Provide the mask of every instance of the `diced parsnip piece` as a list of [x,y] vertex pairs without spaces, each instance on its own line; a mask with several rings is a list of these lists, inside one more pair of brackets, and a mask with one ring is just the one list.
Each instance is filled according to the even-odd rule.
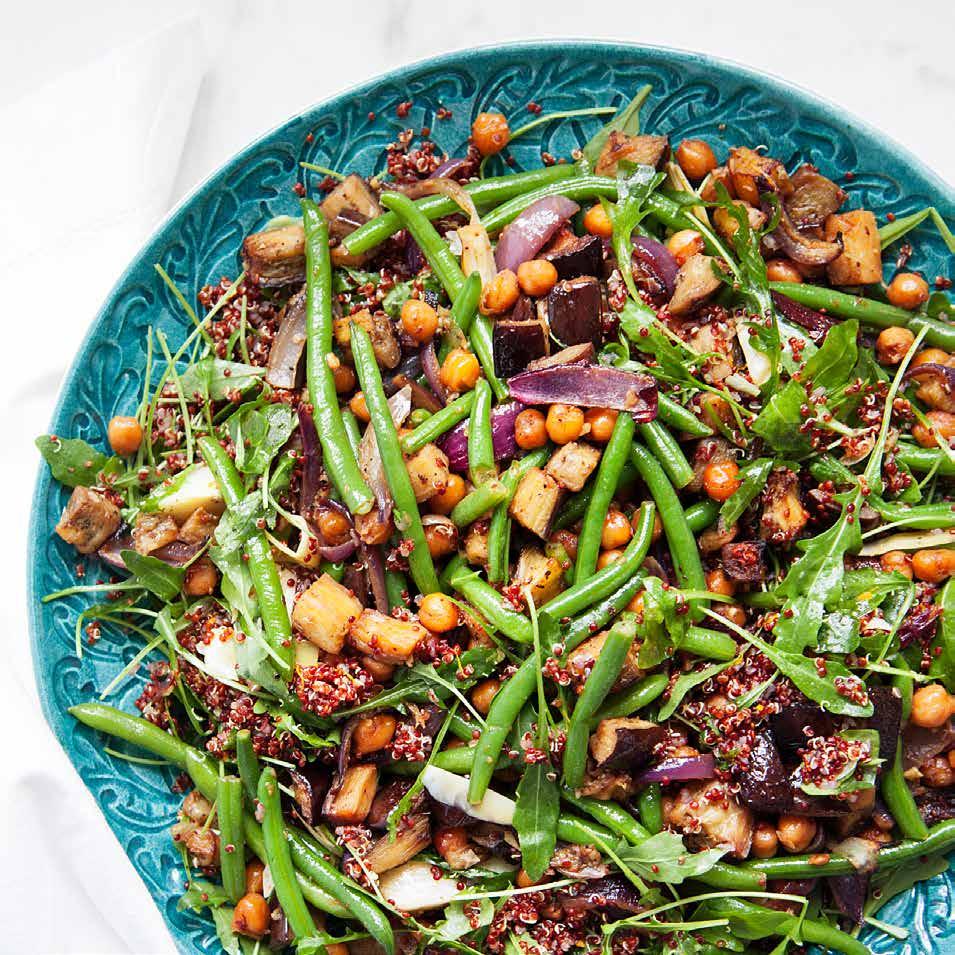
[[337,653],[341,651],[350,628],[362,613],[362,605],[352,592],[327,574],[323,574],[300,595],[292,610],[292,624],[312,643],[327,653]]
[[600,450],[590,445],[579,442],[570,442],[560,447],[552,456],[545,467],[547,474],[554,479],[565,489],[576,492],[582,489],[586,481],[597,466],[601,456]]
[[563,567],[556,558],[548,556],[537,547],[527,547],[522,550],[515,570],[514,583],[521,587],[529,587],[536,606],[541,606],[560,593],[564,585]]
[[539,468],[532,468],[521,479],[510,505],[509,512],[513,519],[541,538],[545,538],[562,496],[562,489],[555,479]]
[[[351,174],[338,184],[321,203],[321,210],[329,223],[329,232],[332,237],[339,240],[348,235],[366,221],[381,214],[381,208],[374,194],[364,179],[355,174]],[[342,245],[334,245],[331,250],[332,264],[338,267],[361,265],[373,254],[375,250],[360,254],[347,253]]]
[[831,215],[825,220],[824,237],[827,241],[835,241],[840,235],[844,251],[827,266],[828,277],[834,285],[855,285],[876,283],[882,280],[881,245],[875,216],[868,210],[858,209]]
[[168,515],[160,513],[150,513],[140,512],[137,516],[132,532],[132,537],[135,549],[139,554],[147,555],[173,542],[178,538],[179,530],[175,521]]
[[431,835],[428,815],[422,814],[408,817],[400,822],[398,830],[394,839],[390,834],[386,834],[377,840],[365,857],[365,863],[369,870],[376,873],[382,873],[406,862],[430,845]]
[[347,768],[340,779],[340,784],[329,791],[324,804],[322,814],[328,822],[334,825],[357,825],[364,821],[369,812],[377,790],[378,776],[377,766],[359,765]]
[[187,543],[194,544],[203,543],[211,537],[219,521],[219,516],[210,512],[200,505],[192,513],[181,526],[179,530],[179,539]]
[[480,520],[470,526],[464,539],[465,555],[467,562],[472,565],[486,565],[489,559],[488,542],[488,536],[489,524],[487,520]]
[[[607,639],[607,632],[603,631],[581,643],[567,658],[567,671],[579,682],[585,682]],[[620,674],[613,688],[618,689],[631,684],[644,675],[637,662],[640,646],[635,641],[629,650]]]
[[80,553],[87,554],[94,552],[112,536],[120,526],[121,516],[119,508],[104,496],[83,486],[78,486],[74,489],[55,529],[56,533],[66,542],[74,545]]
[[731,149],[728,164],[728,168],[732,177],[735,192],[737,196],[754,206],[759,206],[759,193],[764,192],[777,192],[784,196],[791,194],[793,188],[783,164],[774,158],[763,155],[745,147]]
[[427,444],[414,454],[406,459],[406,466],[417,502],[422,504],[446,489],[450,478],[449,460],[446,454],[434,444]]
[[383,312],[372,312],[367,309],[362,309],[354,314],[334,319],[334,335],[336,342],[350,357],[351,325],[356,323],[367,332],[371,340],[377,362],[383,367],[391,369],[397,366],[401,358],[401,349],[388,316]]
[[595,174],[602,176],[613,176],[617,174],[618,163],[622,161],[659,168],[667,161],[670,151],[668,137],[646,134],[630,135],[614,130],[610,134],[602,150],[595,166]]
[[243,265],[250,278],[258,284],[267,287],[300,283],[305,280],[305,240],[303,224],[297,223],[285,227],[267,230],[247,236],[242,245],[242,255]]
[[677,275],[675,290],[669,304],[669,311],[676,316],[682,316],[692,311],[712,295],[722,284],[714,269],[715,258],[699,253],[689,258],[680,268]]
[[417,622],[399,620],[374,610],[364,609],[352,624],[348,636],[349,641],[355,649],[378,660],[390,663],[403,663],[411,657],[419,641],[427,636],[427,630]]

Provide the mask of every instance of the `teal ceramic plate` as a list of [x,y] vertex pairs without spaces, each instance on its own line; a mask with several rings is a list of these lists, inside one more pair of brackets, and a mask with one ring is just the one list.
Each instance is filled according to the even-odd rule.
[[[646,129],[679,139],[688,135],[706,137],[723,155],[731,145],[766,143],[789,167],[806,160],[843,182],[851,203],[900,216],[934,203],[948,220],[955,218],[955,193],[913,156],[838,108],[779,81],[727,62],[692,53],[628,45],[578,41],[525,44],[451,54],[391,73],[310,109],[251,144],[205,182],[165,220],[119,280],[95,319],[66,379],[51,426],[52,433],[81,437],[102,448],[109,417],[134,409],[141,387],[147,326],[162,328],[172,343],[182,341],[188,321],[156,276],[153,263],[161,263],[191,302],[202,285],[238,273],[236,255],[241,239],[274,215],[297,212],[296,183],[311,184],[301,161],[369,174],[384,167],[385,147],[405,127],[431,126],[433,137],[448,154],[462,154],[472,118],[486,108],[529,119],[527,103],[539,102],[546,112],[598,105],[621,105],[645,82],[654,86],[643,114]],[[184,875],[168,831],[180,798],[171,793],[172,774],[110,758],[92,733],[71,721],[66,707],[95,698],[141,646],[109,632],[78,661],[73,650],[75,621],[88,600],[78,597],[41,606],[40,596],[75,583],[76,554],[51,533],[67,496],[43,468],[37,482],[29,544],[29,593],[35,673],[45,716],[164,915],[182,952],[209,952],[218,948],[210,921],[176,910]],[[955,951],[955,925],[951,919],[955,882],[950,872],[898,899],[879,915],[912,931],[907,944],[866,932],[874,952],[910,955]],[[561,157],[586,141],[602,121],[586,118],[544,124],[516,142],[511,150],[517,169],[539,166],[541,149]],[[929,231],[914,232],[914,265],[930,277],[949,272],[944,246]],[[113,698],[114,704],[132,711],[141,679],[132,679]],[[396,117],[397,104],[409,100],[414,104],[405,119]],[[440,105],[452,111],[451,118],[437,119]]]

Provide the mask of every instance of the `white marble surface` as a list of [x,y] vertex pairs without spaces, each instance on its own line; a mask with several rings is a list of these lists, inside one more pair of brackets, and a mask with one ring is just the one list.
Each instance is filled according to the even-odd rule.
[[[472,5],[415,0],[337,4],[321,0],[262,2],[248,0],[99,1],[87,4],[49,0],[5,7],[0,42],[0,173],[6,192],[0,199],[0,284],[17,292],[4,307],[7,401],[0,407],[1,487],[10,507],[15,543],[2,551],[4,668],[0,672],[0,712],[17,733],[4,733],[5,760],[0,761],[3,825],[0,846],[0,952],[136,952],[172,950],[155,913],[135,889],[135,880],[111,854],[111,846],[80,790],[69,790],[69,773],[38,714],[29,661],[22,585],[27,503],[35,471],[32,437],[46,427],[63,371],[96,306],[162,213],[249,140],[307,105],[393,67],[445,51],[518,39],[589,36],[702,50],[777,74],[838,103],[906,145],[950,182],[955,181],[955,60],[950,53],[955,11],[951,1],[821,0],[762,8],[690,0],[666,3],[488,0]],[[109,872],[107,887],[90,880],[97,871]],[[94,96],[82,92],[98,72]],[[36,357],[37,328],[42,328],[42,354]],[[32,300],[32,288],[53,291]]]

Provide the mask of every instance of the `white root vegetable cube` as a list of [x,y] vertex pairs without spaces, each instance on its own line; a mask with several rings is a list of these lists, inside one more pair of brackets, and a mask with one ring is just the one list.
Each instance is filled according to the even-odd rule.
[[563,588],[563,568],[556,558],[548,556],[537,547],[527,547],[522,550],[515,571],[515,583],[522,588],[529,587],[536,606],[540,606],[557,596]]
[[427,630],[417,622],[399,620],[374,610],[365,609],[352,624],[348,636],[350,644],[360,652],[366,654],[379,661],[390,663],[404,663],[411,657],[417,645],[427,634]]
[[544,471],[538,468],[532,468],[524,476],[518,486],[510,505],[509,512],[513,519],[532,532],[543,538],[547,536],[553,517],[561,500],[562,490],[557,481]]
[[427,444],[414,454],[406,459],[406,465],[416,500],[419,504],[427,501],[447,488],[450,477],[449,461],[447,455],[434,444]]
[[352,592],[328,575],[324,574],[302,593],[295,604],[292,613],[292,624],[312,643],[327,653],[337,653],[341,651],[349,629],[362,612],[362,605]]
[[331,790],[326,798],[323,808],[323,815],[328,822],[334,825],[357,825],[364,821],[368,814],[377,791],[378,771],[374,765],[359,765],[348,768],[343,775],[339,786]]
[[597,448],[587,444],[576,442],[569,442],[557,450],[551,457],[546,466],[546,472],[563,487],[574,492],[580,491],[600,461],[601,453]]

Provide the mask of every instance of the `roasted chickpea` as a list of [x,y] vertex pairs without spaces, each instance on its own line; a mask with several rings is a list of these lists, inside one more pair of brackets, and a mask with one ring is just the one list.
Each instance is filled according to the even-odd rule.
[[352,751],[355,756],[362,756],[382,750],[391,742],[397,727],[397,721],[395,717],[385,712],[373,715],[360,717],[355,727],[351,740]]
[[722,616],[729,621],[739,627],[745,626],[746,620],[746,613],[744,608],[738,604],[718,604],[713,607],[715,613]]
[[339,361],[332,367],[332,372],[335,389],[337,394],[345,394],[351,391],[355,388],[357,382],[355,373],[353,369]]
[[933,549],[924,549],[916,552],[912,558],[912,569],[915,576],[920,580],[935,584],[945,581],[955,573],[955,550]]
[[597,203],[589,208],[584,216],[583,223],[584,227],[588,233],[603,238],[610,239],[613,233],[613,225],[607,212],[601,204]]
[[472,124],[471,133],[473,142],[484,157],[499,153],[508,143],[510,139],[510,130],[506,117],[499,112],[482,112],[477,115]]
[[705,578],[708,591],[725,596],[733,596],[736,592],[736,586],[732,579],[728,577],[721,568],[715,568],[706,573]]
[[438,318],[436,310],[424,300],[409,298],[404,303],[401,310],[401,322],[403,331],[418,344],[425,344],[432,340],[438,329]]
[[363,392],[359,391],[353,395],[348,404],[349,408],[358,420],[367,423],[371,420]]
[[619,413],[613,409],[591,408],[586,411],[584,417],[585,424],[590,426],[586,434],[587,438],[591,441],[603,444],[610,440]]
[[767,279],[772,282],[789,283],[798,284],[803,282],[803,277],[795,264],[788,259],[777,258],[767,262]]
[[926,416],[928,424],[924,424],[920,422],[913,426],[912,433],[917,442],[923,447],[929,448],[937,446],[938,442],[936,432],[947,442],[955,436],[955,414],[938,410],[932,410]]
[[630,612],[636,614],[638,618],[642,619],[645,605],[644,596],[644,591],[639,591],[628,603],[626,609]]
[[677,149],[675,154],[677,162],[689,180],[699,182],[717,167],[718,163],[712,148],[703,140],[695,139],[682,140]]
[[914,725],[926,728],[935,728],[944,724],[951,716],[955,702],[944,686],[940,684],[929,684],[919,688],[913,695],[910,719]]
[[927,348],[919,351],[912,359],[911,366],[916,367],[920,365],[929,363],[946,365],[951,357],[943,350],[936,348]]
[[450,555],[457,549],[458,537],[456,528],[449,522],[443,521],[439,523],[428,523],[423,526],[424,534],[431,558],[438,558]]
[[738,477],[739,469],[735,461],[712,461],[706,465],[703,476],[703,483],[704,489],[710,498],[720,502],[725,501],[737,491],[740,485]]
[[[651,531],[651,543],[655,544],[661,539],[663,531],[662,523],[657,512],[655,511],[653,525]],[[631,521],[631,525],[636,532],[640,523],[641,510],[637,509],[633,514]]]
[[262,894],[263,890],[263,885],[264,863],[257,859],[253,859],[247,863],[245,871],[245,893]]
[[881,331],[877,338],[876,345],[876,351],[879,361],[886,365],[897,365],[902,361],[914,341],[914,335],[908,328],[893,326]]
[[454,602],[447,596],[441,593],[430,593],[423,598],[418,612],[419,622],[429,630],[436,633],[445,633],[457,627],[459,622],[459,611]]
[[753,834],[751,852],[756,858],[765,859],[773,857],[778,850],[778,838],[774,828],[770,823],[762,822],[756,826]]
[[601,537],[601,545],[606,551],[624,547],[632,537],[632,529],[629,521],[625,514],[619,510],[611,508],[605,517]]
[[136,417],[124,416],[114,416],[108,424],[108,441],[113,451],[120,456],[129,457],[138,452],[143,436],[143,430]]
[[928,283],[921,276],[915,273],[903,272],[896,274],[888,286],[886,292],[889,302],[894,306],[908,310],[914,310],[927,301],[930,294]]
[[183,584],[183,589],[186,595],[195,597],[202,596],[207,596],[213,593],[218,585],[220,577],[219,571],[209,557],[202,556],[187,568]]
[[235,907],[232,922],[232,932],[253,938],[260,938],[269,932],[270,926],[270,911],[269,906],[264,896],[258,893],[248,893],[239,900]]
[[667,247],[677,261],[678,265],[682,265],[692,256],[704,251],[705,245],[702,235],[697,230],[685,229],[674,233],[666,242]]
[[515,440],[519,448],[526,450],[539,448],[546,444],[548,439],[545,416],[539,410],[533,409],[525,409],[518,414],[515,420]]
[[931,788],[947,788],[955,784],[955,772],[946,756],[933,756],[919,767],[922,777],[922,783]]
[[559,403],[555,403],[548,408],[545,425],[548,435],[555,444],[563,445],[575,440],[580,436],[583,429],[584,417],[582,410],[576,406]]
[[482,716],[486,716],[490,708],[493,699],[500,688],[500,681],[495,678],[490,678],[479,683],[472,689],[470,697],[474,707]]
[[718,431],[720,425],[730,425],[733,421],[733,413],[729,404],[723,397],[705,391],[699,398],[702,420]]
[[347,518],[338,511],[329,507],[322,510],[317,519],[317,527],[324,540],[328,545],[333,546],[346,542],[351,534],[351,524]]
[[488,283],[483,288],[480,301],[480,312],[486,316],[498,316],[509,312],[515,305],[519,296],[519,287],[517,275],[509,269],[503,269]]
[[896,572],[900,573],[907,577],[909,580],[913,579],[913,574],[911,557],[907,552],[898,550],[888,552],[882,555],[880,559],[880,563],[881,569],[887,573]]
[[621,559],[624,552],[622,549],[611,549],[609,550],[603,550],[600,554],[596,562],[596,569],[600,570]]
[[779,817],[776,829],[776,834],[779,842],[788,851],[792,853],[800,853],[805,851],[812,842],[816,835],[817,825],[813,819],[804,816],[785,814]]
[[555,266],[549,261],[545,259],[534,259],[520,263],[517,273],[517,278],[521,291],[531,297],[541,297],[548,294],[557,282],[558,276]]
[[441,367],[439,376],[443,385],[451,391],[456,392],[462,392],[472,389],[480,376],[480,365],[473,353],[461,348],[454,348],[448,354]]
[[429,504],[430,509],[439,515],[449,515],[454,508],[466,495],[467,491],[464,479],[458,474],[451,474],[444,488],[440,490],[430,499]]
[[369,656],[365,656],[361,658],[362,666],[369,672],[376,683],[383,684],[387,683],[392,677],[396,667],[392,664],[377,660]]

